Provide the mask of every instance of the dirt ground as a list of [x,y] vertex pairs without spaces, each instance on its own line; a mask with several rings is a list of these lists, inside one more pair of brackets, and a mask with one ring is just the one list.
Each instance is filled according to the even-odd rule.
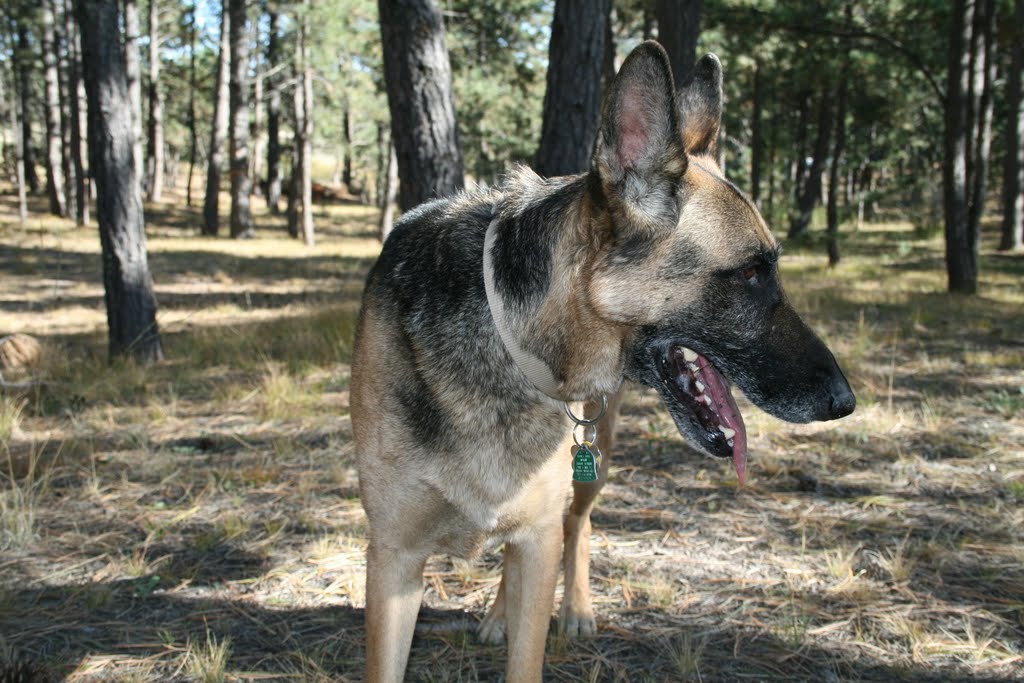
[[[17,225],[10,195],[0,196],[0,334],[24,332],[41,338],[46,352],[40,367],[3,378],[42,382],[34,389],[0,390],[0,666],[52,681],[360,681],[364,666],[363,589],[365,517],[359,504],[348,413],[349,350],[362,281],[377,251],[374,210],[352,204],[319,207],[320,245],[310,249],[286,238],[281,220],[260,214],[258,238],[242,242],[196,236],[197,211],[170,204],[149,208],[150,252],[168,361],[150,369],[107,363],[96,231],[34,214],[26,226]],[[859,398],[858,412],[838,423],[802,426],[780,423],[740,399],[750,435],[749,485],[740,491],[729,463],[704,458],[685,446],[654,393],[632,387],[625,400],[619,448],[594,517],[591,573],[599,633],[586,641],[549,636],[545,681],[1018,681],[1024,677],[1024,256],[983,251],[981,295],[967,299],[945,295],[941,236],[896,220],[845,235],[843,264],[829,271],[819,243],[786,247],[782,276],[798,308],[833,347]],[[472,563],[440,556],[431,561],[407,679],[415,681],[497,681],[503,673],[505,649],[480,644],[473,631],[497,589],[502,556],[497,550]]]

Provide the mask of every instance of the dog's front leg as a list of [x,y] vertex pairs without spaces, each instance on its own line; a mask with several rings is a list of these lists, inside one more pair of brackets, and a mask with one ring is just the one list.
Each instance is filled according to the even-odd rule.
[[367,637],[367,679],[369,683],[399,683],[403,680],[423,591],[422,577],[426,559],[405,549],[390,547],[371,538],[367,553],[366,617]]
[[[570,637],[588,636],[595,634],[596,626],[589,588],[589,571],[591,522],[590,517],[596,497],[606,481],[615,440],[615,425],[624,388],[608,400],[606,411],[597,428],[597,443],[603,455],[597,481],[589,483],[573,483],[573,498],[564,525],[564,595],[559,614],[558,628],[560,632]],[[592,418],[599,409],[599,404],[593,401],[586,404],[585,415]]]
[[560,515],[553,515],[505,546],[504,557],[504,600],[508,633],[508,660],[506,670],[507,683],[535,683],[541,680],[545,647],[558,574],[561,540]]

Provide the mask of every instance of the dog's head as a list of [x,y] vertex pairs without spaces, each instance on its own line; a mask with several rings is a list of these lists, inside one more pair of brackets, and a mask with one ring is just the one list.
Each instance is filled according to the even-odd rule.
[[630,327],[626,355],[626,376],[658,390],[682,434],[696,447],[715,456],[733,456],[742,481],[744,474],[747,434],[728,385],[733,382],[757,405],[774,416],[793,422],[836,419],[850,414],[856,405],[854,395],[830,351],[792,308],[782,288],[777,267],[779,247],[755,205],[723,176],[715,160],[722,107],[722,77],[720,61],[710,54],[699,61],[680,93],[676,94],[667,55],[656,42],[640,45],[625,61],[606,98],[590,172],[603,244],[589,283],[591,304],[603,319]]

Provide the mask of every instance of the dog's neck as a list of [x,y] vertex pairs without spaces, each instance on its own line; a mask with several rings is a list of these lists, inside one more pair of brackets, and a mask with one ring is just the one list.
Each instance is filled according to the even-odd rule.
[[[586,272],[592,257],[579,241],[587,239],[586,229],[581,230],[578,221],[587,222],[586,197],[576,196],[569,203],[576,205],[564,213],[574,217],[559,226],[546,226],[558,229],[550,235],[551,247],[547,285],[542,298],[516,307],[501,286],[501,278],[496,276],[495,259],[502,259],[502,248],[494,249],[498,241],[529,230],[529,224],[516,226],[516,212],[502,212],[496,207],[486,233],[483,258],[483,276],[490,312],[501,339],[516,365],[534,387],[547,396],[559,401],[583,400],[615,393],[621,384],[623,375],[623,329],[598,319],[588,300]],[[507,284],[509,263],[506,257],[504,277]],[[544,241],[541,235],[532,235],[538,242]],[[562,186],[559,191],[566,192],[572,188]],[[535,272],[523,276],[536,276]]]

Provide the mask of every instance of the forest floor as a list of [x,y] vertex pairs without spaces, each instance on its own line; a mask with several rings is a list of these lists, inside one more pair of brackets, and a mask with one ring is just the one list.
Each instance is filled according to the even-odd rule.
[[[281,221],[260,214],[258,238],[246,241],[197,237],[198,212],[169,204],[149,208],[150,253],[167,361],[149,369],[106,363],[105,323],[96,232],[34,214],[26,226],[17,225],[11,196],[0,196],[0,332],[36,334],[46,346],[36,390],[0,394],[0,661],[20,661],[55,679],[73,681],[357,681],[363,678],[365,520],[358,497],[348,413],[349,353],[360,288],[377,251],[374,210],[356,205],[320,206],[316,249],[285,238]],[[750,435],[750,482],[739,491],[730,464],[699,456],[684,444],[653,393],[631,387],[624,403],[620,445],[595,513],[591,565],[598,634],[584,641],[549,636],[545,681],[1020,681],[1024,671],[1024,255],[997,255],[986,240],[978,297],[945,295],[942,237],[895,220],[846,235],[842,265],[828,270],[817,235],[807,245],[788,247],[781,264],[790,297],[836,352],[860,400],[856,414],[836,423],[800,426],[781,423],[740,399]],[[495,551],[472,563],[440,556],[429,562],[409,681],[496,681],[502,674],[506,649],[480,644],[473,631],[497,589],[502,556]]]

